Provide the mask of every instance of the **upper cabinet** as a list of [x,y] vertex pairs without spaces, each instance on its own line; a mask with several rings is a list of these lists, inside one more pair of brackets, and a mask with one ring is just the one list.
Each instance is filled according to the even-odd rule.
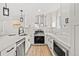
[[3,30],[3,22],[0,21],[0,36],[2,34]]
[[75,3],[73,6],[73,10],[74,14],[72,17],[72,24],[75,25],[79,24],[79,3]]
[[56,26],[56,13],[55,11],[52,15],[52,22],[51,26],[55,28]]
[[75,3],[74,6],[75,16],[79,17],[79,3]]
[[40,15],[36,15],[35,18],[36,18],[35,27],[40,28],[45,26],[46,16],[43,14],[38,14]]
[[50,12],[51,13],[47,13],[46,18],[46,27],[51,27],[52,19],[52,13]]

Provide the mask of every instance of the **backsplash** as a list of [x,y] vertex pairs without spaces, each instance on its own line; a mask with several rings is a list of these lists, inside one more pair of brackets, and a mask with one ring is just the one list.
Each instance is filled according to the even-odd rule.
[[1,34],[0,35],[4,35],[11,34],[17,34],[18,30],[17,32],[17,28],[13,27],[12,22],[13,21],[8,20],[10,21],[4,21],[1,23],[0,24],[0,32]]

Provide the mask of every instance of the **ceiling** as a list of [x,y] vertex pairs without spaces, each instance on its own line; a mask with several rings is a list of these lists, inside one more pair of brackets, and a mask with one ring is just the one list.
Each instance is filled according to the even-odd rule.
[[25,14],[37,14],[39,9],[41,10],[41,13],[45,13],[51,11],[53,11],[57,9],[59,5],[58,3],[9,3],[8,6],[14,9],[17,9],[19,11],[21,9],[23,9]]

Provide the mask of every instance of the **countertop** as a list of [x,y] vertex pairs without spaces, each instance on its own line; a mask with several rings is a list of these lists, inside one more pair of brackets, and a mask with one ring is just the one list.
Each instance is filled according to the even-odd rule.
[[22,39],[25,37],[27,37],[27,35],[25,36],[21,36],[17,35],[11,36],[6,35],[4,36],[0,36],[0,51],[1,51],[13,44]]
[[56,41],[66,48],[68,50],[70,50],[71,47],[69,46],[71,45],[61,40],[61,38],[56,35],[55,35],[51,33],[45,33],[45,35],[49,35],[53,37],[51,38]]

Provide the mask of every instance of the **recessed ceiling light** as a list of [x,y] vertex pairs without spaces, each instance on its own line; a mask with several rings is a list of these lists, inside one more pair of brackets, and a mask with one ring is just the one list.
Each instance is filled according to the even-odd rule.
[[38,9],[38,12],[41,12],[41,9]]

